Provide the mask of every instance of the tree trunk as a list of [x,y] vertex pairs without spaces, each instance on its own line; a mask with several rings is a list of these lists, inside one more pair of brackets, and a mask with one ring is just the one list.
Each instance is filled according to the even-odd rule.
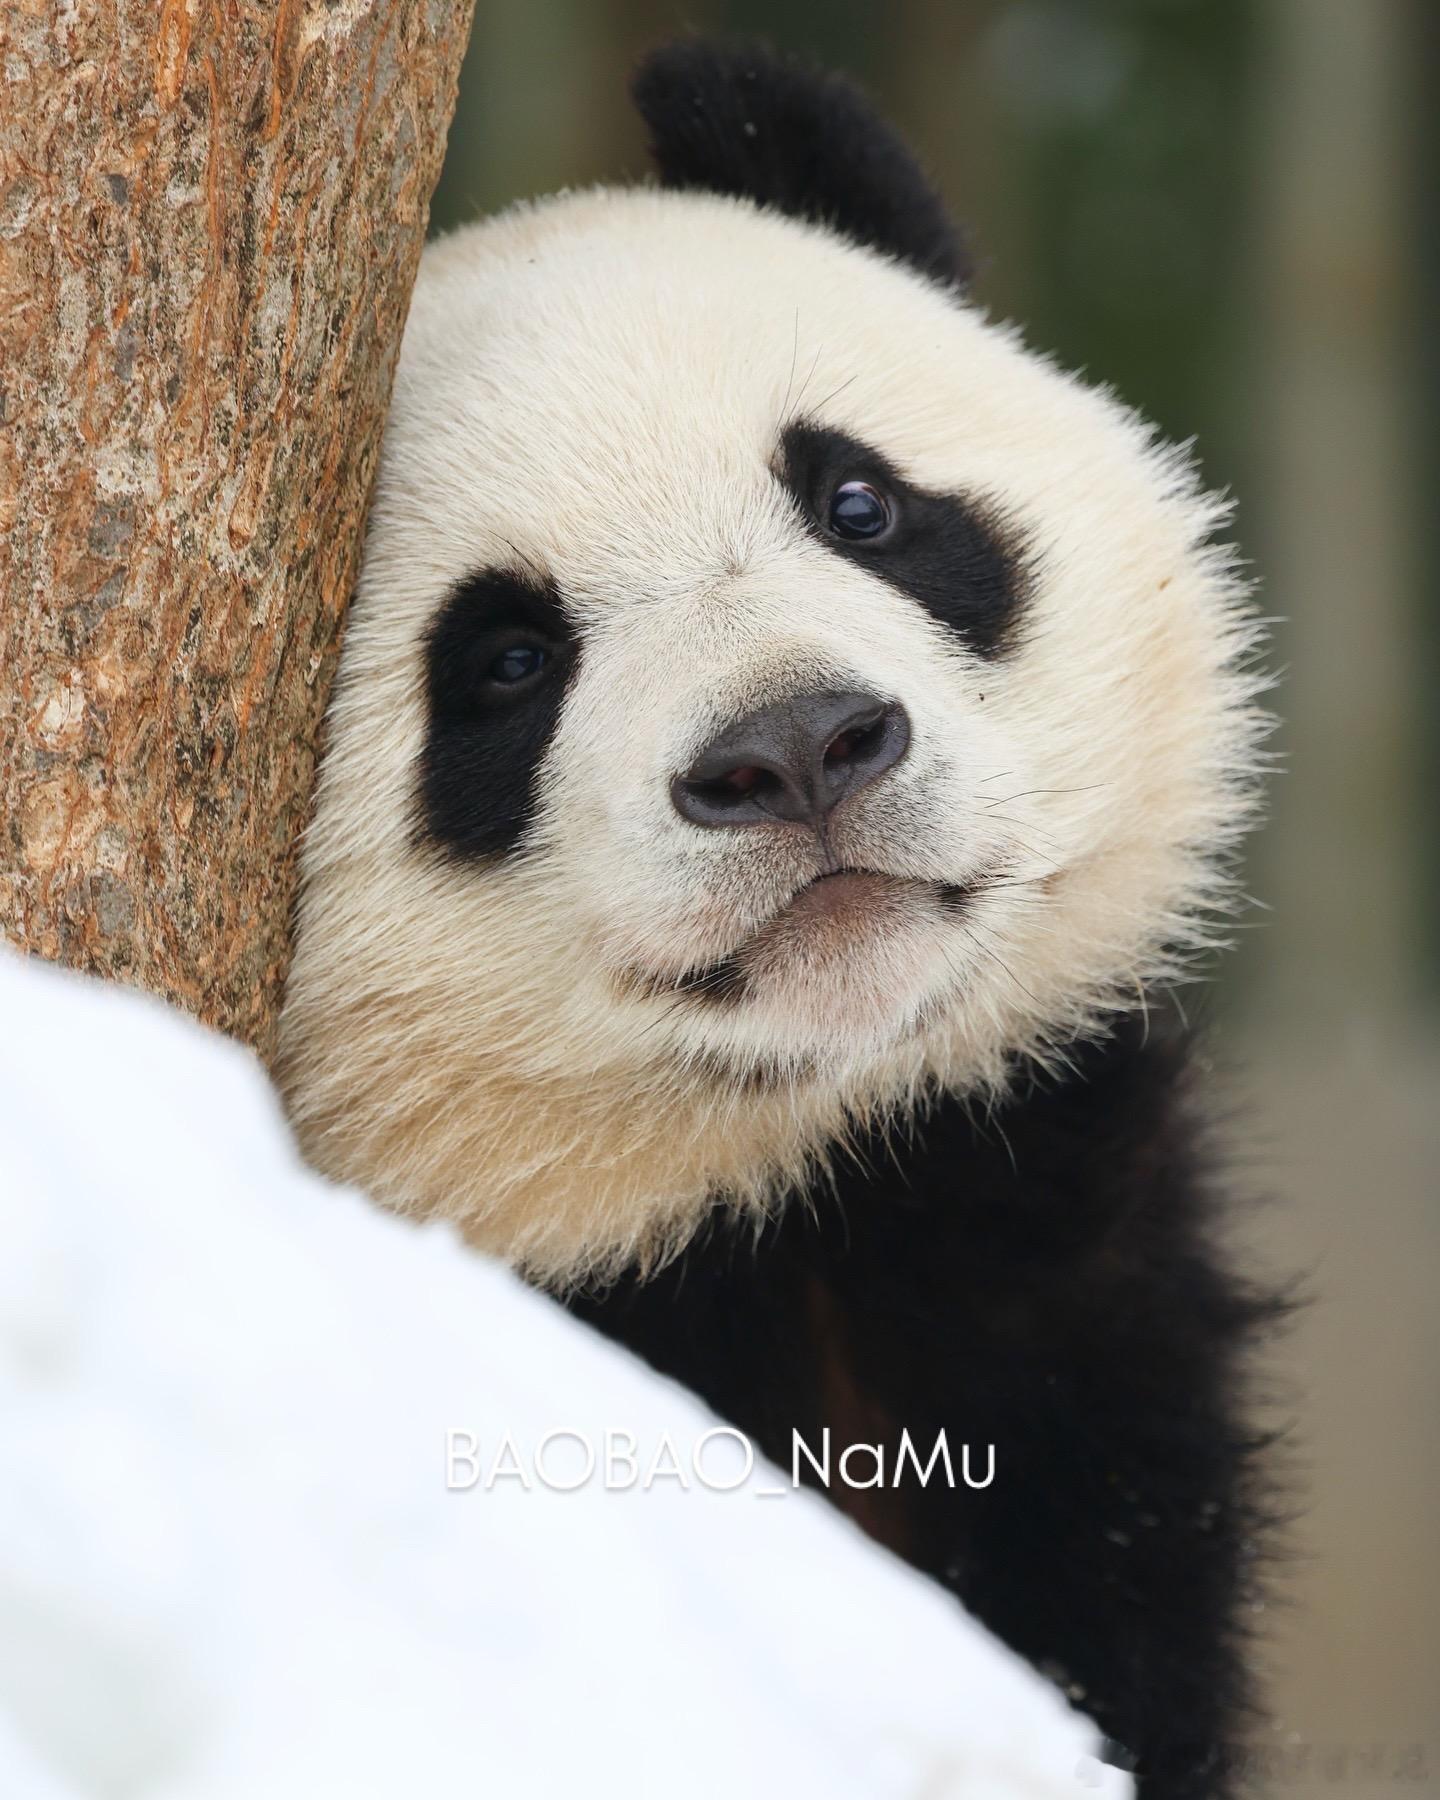
[[318,732],[353,579],[392,374],[450,116],[473,0],[130,0],[62,7],[45,0],[0,0],[0,826],[0,929],[25,949],[157,991],[267,1053],[287,961],[295,850],[310,798]]

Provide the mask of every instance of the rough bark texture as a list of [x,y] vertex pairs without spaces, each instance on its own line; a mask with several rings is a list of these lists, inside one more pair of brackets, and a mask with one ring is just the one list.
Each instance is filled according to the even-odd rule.
[[156,990],[266,1052],[286,962],[296,839],[309,803],[318,731],[353,575],[398,345],[452,108],[473,0],[125,0],[106,5],[0,0],[0,929],[27,950]]

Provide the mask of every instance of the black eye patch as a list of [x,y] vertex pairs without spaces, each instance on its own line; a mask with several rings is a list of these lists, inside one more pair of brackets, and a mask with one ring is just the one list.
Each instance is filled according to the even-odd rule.
[[519,845],[535,813],[539,768],[558,721],[566,690],[578,659],[578,639],[554,584],[492,568],[466,578],[451,591],[428,633],[425,647],[428,729],[420,761],[420,799],[423,835],[462,859],[504,854]]
[[882,454],[841,432],[804,420],[784,429],[776,472],[815,535],[830,548],[910,596],[982,657],[996,658],[1012,646],[1026,586],[1024,549],[987,509],[962,496],[930,492],[908,482]]

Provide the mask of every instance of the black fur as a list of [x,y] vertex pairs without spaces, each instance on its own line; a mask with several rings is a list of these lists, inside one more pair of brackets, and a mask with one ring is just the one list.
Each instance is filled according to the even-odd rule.
[[632,85],[633,98],[650,131],[652,153],[665,186],[743,196],[790,216],[829,226],[851,240],[893,255],[940,283],[963,287],[970,273],[960,235],[904,142],[850,82],[801,61],[751,44],[727,44],[697,38],[658,48],[641,63]]
[[960,1480],[960,1445],[970,1443],[980,1478],[993,1442],[996,1478],[983,1492],[908,1479],[899,1489],[829,1492],[873,1534],[956,1592],[999,1636],[1053,1676],[1116,1743],[1115,1759],[1138,1766],[1142,1800],[1220,1800],[1232,1790],[1228,1748],[1248,1702],[1239,1627],[1259,1523],[1253,1442],[1240,1422],[1237,1367],[1245,1338],[1277,1309],[1243,1290],[1215,1253],[1207,1172],[1188,1098],[1184,1048],[1148,1040],[1137,1024],[1103,1046],[1077,1049],[1073,1075],[1017,1096],[987,1121],[949,1100],[889,1145],[873,1136],[838,1170],[838,1194],[816,1193],[812,1209],[793,1200],[757,1244],[718,1211],[706,1235],[662,1275],[574,1301],[581,1314],[695,1389],[789,1470],[793,1429],[817,1450],[826,1424],[838,1449],[854,1441],[886,1444],[888,1484],[901,1430],[908,1428],[923,1464],[943,1426]]
[[[910,596],[981,655],[995,657],[1011,645],[1025,590],[1024,557],[1009,535],[986,510],[960,495],[930,493],[908,482],[882,454],[840,432],[806,421],[795,421],[783,432],[779,474],[812,530],[829,547]],[[829,499],[838,485],[850,479],[868,482],[891,498],[897,516],[892,530],[877,541],[841,539],[825,527]]]
[[[502,569],[489,569],[468,577],[452,591],[429,632],[426,645],[428,728],[420,765],[421,836],[462,858],[488,857],[514,850],[522,841],[535,808],[538,771],[556,725],[567,685],[578,662],[578,643],[555,586]],[[498,686],[487,674],[496,656],[516,644],[544,646],[550,659],[539,678],[514,690]]]

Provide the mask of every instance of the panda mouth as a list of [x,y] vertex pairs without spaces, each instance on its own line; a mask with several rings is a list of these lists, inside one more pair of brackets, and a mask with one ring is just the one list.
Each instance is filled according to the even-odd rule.
[[770,923],[783,919],[793,920],[830,918],[882,898],[901,884],[897,878],[866,869],[842,868],[820,874],[797,890]]
[[845,940],[883,929],[887,915],[896,920],[913,917],[917,903],[950,912],[964,912],[987,883],[983,876],[959,885],[906,877],[877,870],[846,866],[824,872],[805,883],[738,948],[719,960],[689,969],[665,985],[672,994],[730,1005],[744,998],[753,981],[771,972],[774,965],[820,947],[833,951],[847,947]]

